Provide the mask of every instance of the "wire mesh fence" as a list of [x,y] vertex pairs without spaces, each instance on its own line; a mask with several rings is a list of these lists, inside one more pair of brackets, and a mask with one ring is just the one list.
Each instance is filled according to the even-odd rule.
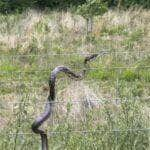
[[[31,126],[35,118],[43,112],[50,89],[48,83],[50,76],[50,72],[57,66],[63,65],[68,67],[75,72],[80,72],[84,67],[83,62],[86,55],[99,54],[95,61],[90,62],[84,79],[80,81],[76,81],[60,74],[57,79],[56,86],[56,98],[53,104],[53,112],[48,121],[44,123],[42,127],[48,135],[49,148],[53,150],[144,150],[150,150],[150,86],[150,67],[149,34],[149,21],[148,23],[149,13],[145,10],[135,10],[125,11],[110,11],[103,16],[94,17],[92,22],[88,25],[85,19],[69,12],[47,12],[43,13],[30,10],[29,12],[7,16],[1,16],[0,41],[0,150],[35,150],[40,149],[41,145],[39,136],[32,132]],[[88,34],[88,29],[92,26],[92,30]]]
[[[116,52],[107,51],[106,55],[98,57],[95,62],[91,62],[87,75],[83,81],[74,81],[61,75],[58,77],[57,86],[56,101],[53,102],[54,106],[52,115],[44,125],[43,128],[47,131],[50,149],[98,149],[102,150],[111,149],[135,149],[139,150],[144,149],[149,149],[150,132],[149,113],[150,87],[149,83],[150,79],[150,68],[149,64],[139,64],[139,61],[145,59],[149,58],[149,53],[140,51],[138,52]],[[48,83],[49,75],[52,69],[57,66],[62,64],[68,66],[77,72],[79,72],[83,67],[81,63],[86,54],[56,54],[34,55],[0,55],[0,62],[1,66],[0,75],[0,130],[0,149],[15,149],[20,150],[39,149],[40,145],[39,137],[31,131],[31,125],[36,116],[38,116],[44,109],[49,90]],[[113,63],[109,63],[110,59]]]
[[[149,120],[148,116],[143,117],[141,112],[139,112],[139,108],[135,104],[129,108],[121,108],[126,104],[133,104],[133,101],[125,100],[118,104],[105,100],[92,100],[68,101],[66,100],[65,102],[59,101],[54,102],[54,106],[55,108],[52,115],[44,127],[47,131],[49,141],[50,149],[54,149],[58,146],[58,149],[104,149],[111,148],[116,149],[117,147],[121,149],[125,144],[127,149],[136,149],[137,147],[140,149],[145,146],[145,149],[148,149],[149,141]],[[12,148],[19,149],[29,149],[29,147],[35,149],[40,147],[40,139],[36,135],[32,133],[31,129],[31,124],[36,116],[40,114],[43,109],[44,103],[36,102],[36,104],[30,103],[20,102],[22,103],[9,103],[9,110],[8,105],[0,111],[6,114],[7,110],[9,113],[6,118],[8,128],[4,128],[6,131],[1,131],[1,135],[2,139],[1,148],[4,149],[8,149]],[[96,103],[96,106],[91,104]],[[128,112],[123,113],[123,110]]]

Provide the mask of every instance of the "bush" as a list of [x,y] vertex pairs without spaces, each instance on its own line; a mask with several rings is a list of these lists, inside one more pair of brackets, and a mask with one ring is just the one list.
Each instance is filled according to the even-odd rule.
[[[29,7],[34,7],[43,8],[47,7],[51,9],[65,9],[69,7],[75,7],[80,5],[81,6],[80,8],[84,10],[86,6],[88,8],[92,6],[92,9],[88,9],[91,15],[91,11],[99,14],[101,10],[105,9],[103,4],[107,4],[109,8],[110,7],[115,7],[119,5],[125,8],[129,8],[129,7],[137,5],[142,6],[145,8],[150,8],[150,0],[141,0],[143,1],[137,0],[77,0],[56,0],[0,0],[0,12],[5,13],[11,12],[14,11],[18,11],[20,12],[24,10]],[[101,9],[99,9],[100,7]]]
[[84,0],[77,0],[79,1],[73,0],[61,0],[63,1],[55,0],[43,0],[45,1],[41,0],[0,0],[0,12],[5,13],[6,13],[14,11],[18,11],[20,12],[24,10],[29,7],[35,7],[42,8],[42,9],[46,7],[48,7],[52,9],[56,8],[63,9],[67,8],[71,6],[76,6],[80,4],[82,4],[86,1]]
[[77,0],[79,1],[73,0],[60,0],[62,1],[58,0],[43,0],[45,1],[41,0],[37,0],[37,4],[39,7],[43,7],[56,8],[62,9],[72,6],[76,6],[84,3],[86,0]]
[[77,12],[85,18],[86,18],[86,19],[97,15],[101,15],[105,13],[107,11],[107,7],[105,3],[103,1],[99,0],[87,0],[85,4],[79,6],[77,10]]
[[129,70],[125,70],[127,71],[124,71],[121,78],[125,80],[130,82],[131,81],[135,81],[137,79],[139,79],[139,77],[138,73],[134,72],[136,71]]
[[117,6],[121,7],[120,6],[124,8],[128,8],[136,5],[141,6],[145,8],[150,8],[150,0],[104,0],[104,2],[107,2],[108,6],[111,7],[116,7],[114,6],[119,7]]
[[0,0],[0,12],[7,13],[14,11],[19,11],[20,12],[29,7],[33,7],[36,2],[36,0],[12,0],[14,1],[10,0],[12,1],[6,0]]
[[145,8],[150,8],[150,0],[126,0],[122,1],[123,8],[124,7],[129,8],[131,6],[140,5],[138,6],[143,6]]

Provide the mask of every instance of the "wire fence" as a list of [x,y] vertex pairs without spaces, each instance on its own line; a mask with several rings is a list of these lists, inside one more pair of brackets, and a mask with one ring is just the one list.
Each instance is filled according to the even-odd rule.
[[[56,101],[52,102],[54,105],[53,113],[48,122],[44,127],[47,131],[48,136],[51,149],[105,149],[122,149],[124,146],[127,149],[149,149],[150,126],[149,119],[150,119],[149,108],[150,93],[149,92],[150,88],[149,84],[150,78],[150,66],[146,64],[139,64],[140,59],[147,58],[149,57],[149,53],[145,52],[122,52],[118,51],[112,52],[106,51],[106,55],[98,58],[96,63],[92,63],[87,76],[83,81],[74,81],[65,77],[60,76],[57,82],[57,94]],[[32,149],[38,149],[40,144],[38,137],[31,130],[31,125],[36,116],[41,113],[45,105],[49,89],[48,84],[49,74],[52,69],[58,65],[67,65],[76,71],[80,71],[82,67],[81,62],[86,54],[69,53],[67,54],[56,54],[34,55],[0,55],[0,62],[1,66],[0,75],[0,128],[0,137],[1,141],[0,143],[1,149],[18,149],[29,150],[29,143]],[[124,62],[124,65],[111,65],[107,63],[110,58],[115,62]],[[24,66],[29,63],[31,68]],[[127,70],[131,70],[131,72],[124,72]],[[60,61],[54,62],[57,58]],[[93,72],[96,76],[91,76]],[[95,71],[102,71],[102,72],[98,73]],[[79,61],[79,63],[74,62]]]

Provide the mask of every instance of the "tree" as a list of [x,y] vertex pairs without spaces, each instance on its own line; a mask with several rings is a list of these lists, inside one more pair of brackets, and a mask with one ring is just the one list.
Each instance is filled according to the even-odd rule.
[[31,7],[38,1],[34,0],[0,0],[0,12],[7,13],[14,11],[21,11],[29,7]]
[[87,0],[85,4],[80,5],[77,10],[77,13],[81,15],[86,19],[87,23],[87,34],[92,32],[93,24],[93,16],[101,15],[105,13],[108,9],[106,3],[102,2],[104,1],[98,0]]

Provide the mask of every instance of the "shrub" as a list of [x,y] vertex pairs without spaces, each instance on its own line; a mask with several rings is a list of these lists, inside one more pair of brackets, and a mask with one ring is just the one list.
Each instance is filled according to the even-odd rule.
[[107,10],[107,8],[106,3],[105,3],[100,0],[87,0],[85,4],[79,6],[77,10],[77,12],[85,18],[87,19],[94,16],[99,15],[100,15],[104,14]]
[[124,71],[121,78],[127,81],[134,81],[140,77],[138,75],[135,71],[131,70],[127,70],[125,71]]
[[122,1],[122,6],[128,8],[132,6],[139,5],[139,6],[143,6],[145,8],[150,8],[150,1],[148,0],[126,0]]
[[107,7],[105,3],[103,1],[99,0],[87,0],[85,4],[80,5],[77,9],[77,13],[81,15],[86,19],[87,23],[87,36],[89,35],[88,33],[91,33],[93,29],[92,30],[93,26],[93,17],[97,15],[101,15],[105,13],[107,11]]
[[42,8],[42,9],[46,7],[48,7],[52,9],[53,8],[65,9],[66,8],[72,6],[76,6],[85,2],[85,0],[81,0],[75,1],[77,0],[64,0],[60,1],[58,0],[43,0],[45,1],[41,0],[0,0],[0,12],[5,13],[11,12],[14,11],[20,12],[24,10],[29,7],[35,7]]
[[7,0],[0,0],[0,12],[7,13],[14,11],[20,12],[29,7],[32,7],[36,2],[36,0],[15,0],[11,1]]

